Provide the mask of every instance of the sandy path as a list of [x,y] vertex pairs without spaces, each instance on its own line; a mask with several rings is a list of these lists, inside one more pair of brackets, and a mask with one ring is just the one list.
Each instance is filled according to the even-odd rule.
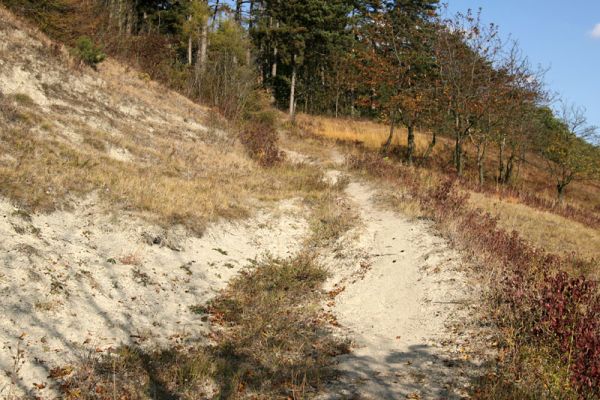
[[469,370],[477,366],[466,360],[462,345],[467,339],[459,321],[468,320],[467,315],[474,307],[474,290],[466,284],[467,278],[460,272],[461,264],[459,255],[448,246],[444,239],[434,234],[430,223],[408,219],[396,213],[378,208],[373,201],[374,189],[366,184],[352,181],[347,188],[348,197],[355,202],[363,223],[351,251],[356,265],[359,257],[362,268],[347,262],[332,267],[337,289],[344,288],[337,297],[332,309],[342,327],[352,339],[355,345],[351,354],[339,357],[340,380],[331,389],[327,398],[345,398],[390,399],[404,398],[423,399],[460,398],[465,396]]

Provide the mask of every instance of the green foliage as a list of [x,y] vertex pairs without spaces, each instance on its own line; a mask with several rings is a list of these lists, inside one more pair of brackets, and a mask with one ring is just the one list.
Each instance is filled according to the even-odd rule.
[[229,19],[222,21],[217,30],[210,35],[209,42],[211,51],[222,54],[242,65],[246,64],[246,59],[248,50],[250,47],[250,43],[246,34],[240,25],[233,20]]
[[81,61],[89,66],[94,68],[100,63],[106,59],[106,54],[102,52],[102,50],[94,44],[92,40],[87,36],[83,36],[78,38],[74,51],[75,54]]
[[[353,2],[348,0],[319,0],[263,1],[262,11],[256,15],[256,22],[251,31],[253,42],[259,51],[258,58],[264,80],[272,90],[279,105],[283,105],[288,102],[292,71],[297,70],[299,102],[320,104],[334,90],[338,90],[341,84],[332,77],[333,68],[338,64],[339,58],[351,48],[351,33],[349,25]],[[272,64],[278,64],[277,76],[272,75]],[[332,109],[333,102],[326,103],[326,108]]]
[[192,40],[197,40],[200,33],[201,28],[207,21],[210,16],[210,10],[207,3],[203,1],[193,0],[188,0],[185,5],[183,12],[180,12],[178,18],[181,22],[181,30],[184,37],[194,39]]
[[195,94],[206,102],[216,107],[229,119],[239,123],[242,116],[246,113],[245,108],[250,104],[257,85],[258,78],[253,67],[247,63],[249,44],[246,33],[234,21],[227,19],[221,21],[217,29],[209,35],[209,41],[207,61],[202,72],[192,78],[195,84]]

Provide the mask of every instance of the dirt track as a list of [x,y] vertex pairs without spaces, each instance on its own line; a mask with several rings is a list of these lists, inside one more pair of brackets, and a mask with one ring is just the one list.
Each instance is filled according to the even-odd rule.
[[[370,184],[352,179],[345,192],[355,206],[363,222],[344,245],[347,259],[340,263],[329,260],[336,289],[341,290],[331,310],[354,344],[352,353],[338,358],[341,377],[325,398],[351,398],[384,399],[410,398],[419,399],[462,398],[466,395],[470,376],[479,365],[469,358],[466,346],[470,339],[467,326],[473,319],[468,317],[478,307],[477,290],[468,283],[459,253],[451,248],[445,239],[436,234],[431,222],[408,218],[392,211],[382,209],[375,203],[376,189]],[[354,264],[363,263],[362,269],[351,268],[353,258]],[[338,171],[329,171],[330,176],[337,176]],[[334,160],[339,162],[339,156],[334,155]]]

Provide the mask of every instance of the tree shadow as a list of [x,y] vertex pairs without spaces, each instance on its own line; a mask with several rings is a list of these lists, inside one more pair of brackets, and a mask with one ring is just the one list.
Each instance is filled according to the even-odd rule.
[[411,345],[407,351],[396,351],[381,355],[373,356],[358,355],[354,353],[338,358],[340,375],[339,379],[330,383],[333,390],[348,391],[348,387],[352,387],[353,395],[341,398],[369,398],[388,399],[411,398],[415,396],[425,399],[459,399],[464,397],[457,390],[465,391],[465,385],[474,381],[477,371],[482,371],[482,365],[471,362],[457,355],[441,354],[433,348],[425,344]]

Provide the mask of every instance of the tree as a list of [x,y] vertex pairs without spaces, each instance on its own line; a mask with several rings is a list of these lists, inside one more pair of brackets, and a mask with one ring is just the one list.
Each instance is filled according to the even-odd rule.
[[198,81],[202,72],[206,65],[206,54],[208,43],[208,21],[210,13],[208,2],[204,0],[188,0],[185,9],[186,18],[182,24],[182,29],[184,36],[187,36],[187,50],[188,64],[191,65],[193,61],[193,43],[195,40],[198,44],[197,47],[196,70],[196,80]]
[[542,156],[546,163],[550,175],[555,179],[558,201],[563,202],[566,187],[573,182],[597,178],[600,171],[600,162],[598,148],[591,143],[597,132],[596,127],[588,125],[582,108],[563,103],[559,112],[559,118],[555,117],[549,108],[540,109],[539,118],[542,125],[538,138],[538,145]]
[[455,148],[453,157],[457,173],[461,177],[464,168],[463,149],[464,142],[470,135],[473,129],[481,122],[489,105],[489,101],[492,97],[490,74],[494,73],[494,63],[501,49],[501,43],[498,37],[496,25],[484,26],[481,22],[479,14],[474,15],[470,12],[465,15],[459,13],[453,20],[439,21],[435,46],[435,56],[437,60],[440,86],[438,99],[441,108],[446,108],[447,114],[452,120],[452,130],[455,141]]
[[376,106],[386,115],[390,125],[390,133],[387,140],[383,145],[384,152],[388,149],[393,139],[395,123],[399,120],[407,129],[407,162],[412,165],[415,147],[414,130],[422,122],[429,104],[430,95],[429,91],[432,86],[432,77],[436,71],[432,49],[432,27],[429,20],[433,15],[437,2],[433,0],[403,0],[385,2],[381,7],[373,9],[368,15],[369,19],[363,26],[360,36],[362,40],[362,52],[359,59],[361,72],[360,79],[371,87],[370,100],[376,100]]
[[307,102],[308,89],[314,80],[321,78],[336,47],[348,33],[347,28],[349,15],[353,2],[349,0],[263,0],[256,8],[256,22],[252,31],[252,36],[256,45],[260,52],[260,61],[263,71],[264,81],[269,84],[281,105],[286,100],[291,118],[295,115],[299,87],[304,89],[303,96]]

